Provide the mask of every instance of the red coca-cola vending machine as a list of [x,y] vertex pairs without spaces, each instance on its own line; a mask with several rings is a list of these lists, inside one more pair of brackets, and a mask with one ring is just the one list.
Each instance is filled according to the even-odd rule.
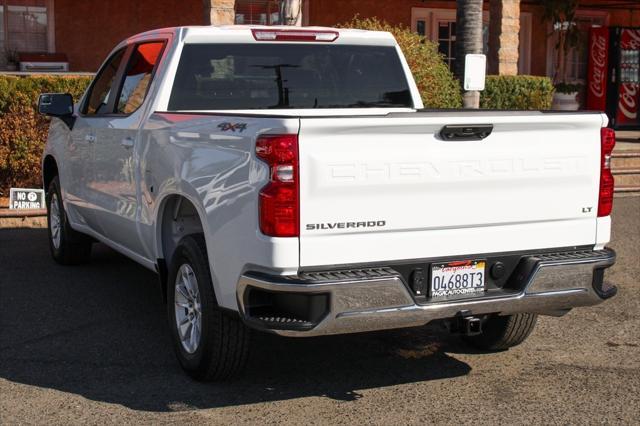
[[640,28],[604,27],[595,27],[590,29],[589,42],[589,57],[587,81],[587,94],[586,103],[587,109],[607,112],[609,119],[609,127],[622,130],[640,130]]

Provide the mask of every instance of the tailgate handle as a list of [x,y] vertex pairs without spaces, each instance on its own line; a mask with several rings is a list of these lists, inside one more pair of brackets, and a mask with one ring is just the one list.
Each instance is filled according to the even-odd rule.
[[445,125],[440,131],[439,136],[445,141],[470,141],[481,140],[490,135],[493,129],[493,124],[475,124],[473,125]]

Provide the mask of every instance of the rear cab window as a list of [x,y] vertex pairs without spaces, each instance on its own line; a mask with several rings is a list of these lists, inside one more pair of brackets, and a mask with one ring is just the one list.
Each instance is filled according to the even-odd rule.
[[323,108],[413,108],[413,101],[407,79],[396,48],[391,46],[335,45],[301,44],[186,44],[183,48],[167,108],[172,111],[189,110],[309,109]]

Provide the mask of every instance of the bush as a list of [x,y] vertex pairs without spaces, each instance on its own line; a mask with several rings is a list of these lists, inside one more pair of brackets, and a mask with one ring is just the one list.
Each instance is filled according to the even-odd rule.
[[79,99],[90,81],[91,77],[51,76],[25,77],[0,76],[0,193],[6,196],[10,187],[40,187],[42,182],[40,164],[42,152],[46,141],[49,120],[37,113],[37,101],[40,93],[51,92],[49,93],[66,92],[71,93],[75,100]]
[[435,43],[425,39],[404,26],[393,26],[376,18],[362,19],[356,16],[350,21],[338,26],[344,28],[353,28],[389,32],[393,34],[405,56],[421,95],[425,108],[458,108],[462,105],[460,84],[448,68]]
[[551,108],[552,100],[554,89],[551,79],[547,77],[540,77],[523,75],[511,76],[499,76],[491,75],[486,78],[485,90],[481,92],[480,103],[480,109],[487,109],[528,110],[547,110]]

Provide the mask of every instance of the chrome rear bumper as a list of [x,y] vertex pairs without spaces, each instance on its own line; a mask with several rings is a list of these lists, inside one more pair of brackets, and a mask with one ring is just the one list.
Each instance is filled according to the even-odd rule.
[[[463,312],[467,315],[480,315],[494,313],[505,315],[526,312],[558,316],[575,307],[595,305],[616,294],[616,287],[603,287],[602,271],[615,263],[615,251],[608,249],[596,251],[569,252],[533,255],[526,260],[533,262],[528,276],[523,278],[519,289],[503,290],[463,299],[418,304],[400,274],[390,268],[377,268],[308,274],[292,277],[247,273],[240,278],[237,289],[237,293],[241,316],[246,323],[253,327],[287,336],[311,336],[349,333],[417,326],[439,319],[453,318]],[[267,292],[312,295],[327,295],[327,310],[319,320],[311,324],[298,324],[285,321],[281,325],[251,315],[247,294],[252,289],[259,289]]]

